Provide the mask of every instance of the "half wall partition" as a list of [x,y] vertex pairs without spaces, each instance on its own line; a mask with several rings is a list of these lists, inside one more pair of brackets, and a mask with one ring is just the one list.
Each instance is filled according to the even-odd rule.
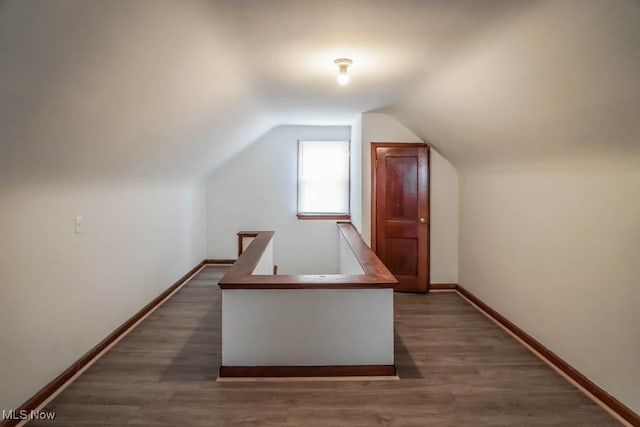
[[340,267],[340,274],[312,275],[272,275],[273,262],[272,249],[274,231],[257,232],[253,240],[219,283],[222,293],[222,364],[219,377],[302,377],[347,376],[394,377],[393,290],[396,280],[366,244],[350,223],[338,223]]

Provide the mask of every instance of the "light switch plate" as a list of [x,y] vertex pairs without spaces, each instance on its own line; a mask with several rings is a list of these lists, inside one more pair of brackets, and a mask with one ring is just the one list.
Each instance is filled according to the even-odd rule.
[[84,233],[84,222],[83,217],[80,216],[75,218],[75,234],[80,234]]

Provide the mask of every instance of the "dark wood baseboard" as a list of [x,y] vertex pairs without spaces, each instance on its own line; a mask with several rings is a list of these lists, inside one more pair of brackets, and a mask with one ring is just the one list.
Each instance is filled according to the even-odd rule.
[[457,290],[459,284],[455,283],[431,283],[429,287],[430,290],[449,290],[453,291]]
[[456,290],[462,295],[478,307],[489,316],[495,320],[532,348],[548,361],[574,381],[594,396],[610,409],[631,424],[635,426],[640,426],[640,415],[635,412],[590,380],[583,374],[509,320],[496,311],[462,286],[457,285]]
[[[18,408],[15,413],[19,413],[24,410],[28,413],[36,408],[44,402],[78,372],[88,364],[99,354],[125,333],[132,326],[161,303],[169,295],[183,284],[188,279],[207,263],[202,261],[168,288],[146,305],[129,319],[59,375]],[[6,420],[0,420],[0,427],[16,426],[20,421],[18,420],[8,419]]]
[[351,377],[364,376],[373,377],[396,376],[396,370],[395,365],[338,365],[334,366],[220,366],[219,376],[223,378],[248,378],[285,377],[289,378],[294,377]]
[[206,265],[233,265],[236,261],[236,259],[205,259],[203,263]]

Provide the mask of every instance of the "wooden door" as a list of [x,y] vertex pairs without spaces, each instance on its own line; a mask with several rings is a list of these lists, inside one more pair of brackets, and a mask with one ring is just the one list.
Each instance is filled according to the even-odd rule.
[[372,246],[377,255],[395,276],[400,283],[394,288],[398,291],[426,293],[429,286],[429,154],[427,145],[421,144],[386,143],[372,143],[373,172],[372,177]]

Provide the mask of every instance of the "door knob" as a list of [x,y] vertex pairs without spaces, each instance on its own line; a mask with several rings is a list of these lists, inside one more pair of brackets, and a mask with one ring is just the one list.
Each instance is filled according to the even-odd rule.
[[423,217],[422,217],[419,219],[420,223],[424,224],[426,223],[426,219]]

